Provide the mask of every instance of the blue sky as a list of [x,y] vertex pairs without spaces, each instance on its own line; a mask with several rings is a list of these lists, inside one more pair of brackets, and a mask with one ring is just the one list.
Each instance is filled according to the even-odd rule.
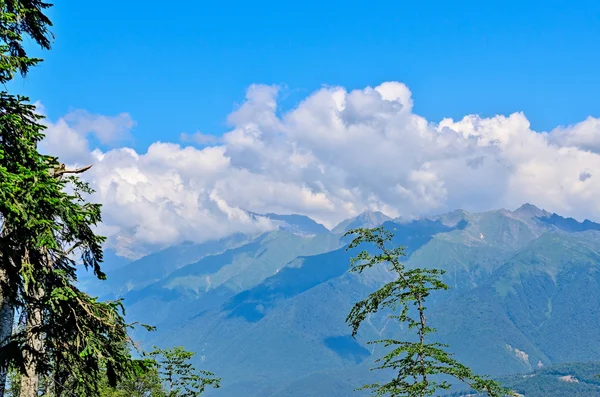
[[227,130],[226,117],[243,100],[246,88],[253,83],[285,85],[280,105],[290,108],[322,85],[339,85],[352,89],[396,79],[412,89],[416,112],[433,121],[475,113],[486,116],[523,110],[536,131],[583,120],[588,115],[600,116],[600,87],[600,2],[591,0],[553,1],[362,1],[257,1],[249,2],[181,1],[172,3],[132,0],[77,1],[59,0],[51,11],[56,39],[53,50],[42,54],[46,61],[31,73],[27,81],[15,83],[14,88],[44,103],[48,115],[55,120],[73,108],[109,115],[128,111],[137,123],[134,133],[136,150],[143,150],[153,141],[176,141],[181,132],[219,134]]
[[[526,202],[565,216],[599,221],[600,161],[600,1],[372,1],[232,2],[182,1],[170,3],[132,0],[61,0],[51,11],[56,39],[53,49],[40,55],[47,61],[8,88],[42,102],[50,120],[41,149],[72,165],[95,164],[85,176],[96,190],[95,199],[103,205],[103,231],[120,253],[149,246],[222,237],[234,232],[264,231],[273,226],[266,221],[246,218],[244,210],[260,213],[304,214],[330,227],[367,209],[407,217],[455,210],[484,211],[501,208],[514,209]],[[198,133],[223,135],[219,140],[180,144],[180,133]],[[278,99],[271,85],[282,85]]]

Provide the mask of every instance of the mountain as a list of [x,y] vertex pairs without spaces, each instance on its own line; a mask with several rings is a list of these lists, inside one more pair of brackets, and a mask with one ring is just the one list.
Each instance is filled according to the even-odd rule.
[[342,234],[352,229],[359,228],[369,228],[376,227],[382,224],[387,221],[391,220],[391,218],[384,214],[378,211],[365,211],[356,217],[348,219],[343,221],[332,229],[333,234]]
[[[394,327],[384,315],[371,316],[354,340],[344,320],[353,304],[394,276],[383,267],[359,275],[348,272],[350,259],[357,251],[346,252],[347,238],[341,239],[340,233],[355,227],[383,226],[395,233],[394,244],[406,246],[405,265],[442,269],[450,290],[432,295],[428,306],[431,324],[438,329],[437,340],[449,344],[456,357],[480,373],[501,377],[567,362],[595,360],[600,354],[600,315],[600,225],[590,221],[578,222],[527,204],[514,211],[498,210],[475,214],[463,210],[411,220],[391,220],[381,213],[367,213],[346,221],[329,232],[300,216],[265,214],[280,223],[278,230],[256,236],[242,236],[198,245],[174,247],[120,267],[129,271],[117,283],[128,310],[128,319],[158,325],[159,332],[135,334],[147,346],[183,345],[198,353],[196,364],[223,377],[223,388],[205,395],[262,397],[307,396],[347,397],[353,389],[382,375],[369,371],[381,351],[365,342],[385,337],[408,338],[411,333]],[[121,287],[122,280],[129,280],[130,289]]]
[[253,237],[239,234],[234,235],[218,240],[198,244],[192,243],[183,243],[143,257],[134,261],[126,261],[120,266],[113,265],[113,260],[120,264],[124,259],[114,255],[105,259],[103,266],[107,275],[107,280],[100,281],[88,276],[85,280],[85,286],[90,293],[106,299],[113,299],[122,296],[132,290],[137,290],[160,280],[180,267],[196,261],[206,256],[219,253],[239,246],[249,241]]
[[315,236],[298,235],[287,230],[279,230],[266,233],[248,241],[248,243],[216,254],[208,255],[195,262],[179,268],[157,282],[148,285],[138,290],[131,291],[123,296],[129,304],[129,310],[133,315],[137,313],[144,314],[145,319],[156,325],[166,324],[168,326],[195,312],[199,313],[215,305],[222,304],[225,300],[250,289],[283,270],[286,264],[295,259],[304,255],[313,255],[332,250],[342,245],[338,237],[331,234]]
[[[520,363],[523,370],[530,370],[540,363],[547,364],[561,362],[592,360],[600,356],[600,344],[596,342],[596,330],[600,325],[597,302],[600,302],[600,233],[591,231],[571,234],[560,232],[552,232],[544,234],[513,256],[483,284],[465,294],[459,299],[448,302],[453,310],[470,315],[451,316],[440,307],[438,318],[448,335],[444,340],[459,349],[466,344],[464,338],[470,338],[469,345],[480,344],[479,352],[492,355],[498,352],[513,353]],[[481,369],[491,373],[508,373],[506,364],[497,360],[480,364]],[[482,325],[488,326],[494,322],[504,322],[505,326],[484,332]],[[472,314],[468,309],[477,301],[477,306],[487,308],[486,312]]]
[[[584,363],[573,363],[554,365],[547,367],[542,367],[531,373],[517,374],[497,379],[501,384],[522,396],[529,397],[583,397],[600,396],[600,378],[597,377],[600,372],[600,362],[586,362]],[[450,394],[446,397],[484,396],[473,391],[464,391]]]
[[271,213],[268,213],[263,215],[252,214],[256,216],[262,216],[277,222],[280,229],[302,234],[313,235],[328,234],[329,230],[323,225],[318,223],[306,216],[294,214],[288,215],[279,215]]
[[539,218],[541,219],[549,217],[557,214],[552,214],[535,206],[535,205],[529,203],[525,203],[520,207],[513,212],[516,215],[522,218]]

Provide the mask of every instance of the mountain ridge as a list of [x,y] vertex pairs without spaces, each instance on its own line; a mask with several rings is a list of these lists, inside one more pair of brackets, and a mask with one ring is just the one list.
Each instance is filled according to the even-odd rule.
[[[595,339],[590,332],[577,333],[575,325],[580,324],[591,330],[600,328],[600,322],[592,315],[600,311],[600,225],[590,221],[579,222],[526,204],[513,211],[503,209],[477,213],[461,210],[409,220],[392,220],[382,214],[366,213],[342,222],[337,230],[308,234],[288,226],[256,236],[240,238],[228,246],[217,244],[220,252],[194,248],[205,256],[184,265],[177,247],[146,260],[175,257],[180,258],[169,273],[124,295],[129,319],[158,325],[159,333],[136,334],[146,346],[182,344],[198,353],[198,364],[230,381],[215,396],[282,396],[293,387],[319,397],[318,390],[340,390],[327,397],[346,397],[340,385],[353,378],[357,383],[352,389],[373,375],[368,370],[378,353],[364,342],[384,336],[407,337],[406,331],[389,329],[383,316],[371,318],[355,340],[350,338],[345,316],[353,304],[392,276],[384,268],[374,269],[359,276],[348,272],[350,257],[356,253],[345,250],[350,237],[342,238],[340,230],[356,227],[382,226],[395,233],[394,244],[407,246],[404,261],[408,267],[434,267],[447,271],[443,278],[452,290],[431,297],[431,322],[439,329],[438,340],[449,344],[459,359],[480,372],[496,376],[532,370],[539,363],[549,365],[570,360],[589,360],[592,355],[600,353],[600,342],[585,346]],[[300,218],[267,214],[274,219],[298,224],[309,229],[316,224]],[[576,322],[572,307],[586,307],[580,314]],[[586,290],[591,300],[583,302],[577,293]],[[572,342],[589,349],[573,348]],[[566,341],[564,335],[575,335]]]

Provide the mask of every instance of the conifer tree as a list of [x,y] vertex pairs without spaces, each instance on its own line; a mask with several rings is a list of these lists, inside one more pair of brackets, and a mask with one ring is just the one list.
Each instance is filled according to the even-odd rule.
[[[24,186],[25,179],[34,177],[31,169],[39,158],[34,144],[40,139],[36,130],[27,129],[19,132],[13,129],[19,124],[35,120],[29,119],[31,107],[23,106],[24,98],[12,96],[3,90],[0,94],[0,254],[0,347],[5,346],[9,339],[13,328],[14,310],[16,298],[19,294],[18,270],[24,254],[23,250],[24,242],[19,241],[19,232],[7,226],[12,222],[15,227],[26,223],[24,211],[19,205],[20,197],[19,185]],[[43,11],[51,6],[40,0],[0,0],[0,85],[4,86],[17,74],[25,76],[30,68],[40,62],[40,59],[27,56],[23,42],[27,37],[44,49],[49,49],[52,36],[48,29],[52,24]],[[6,361],[0,359],[0,397],[4,394],[7,367]],[[21,119],[22,114],[17,109],[25,111],[25,120]]]
[[[66,387],[82,396],[97,395],[99,382],[107,375],[111,385],[130,374],[140,365],[131,356],[131,346],[120,302],[100,302],[76,288],[76,262],[92,269],[100,280],[106,277],[101,270],[103,237],[96,235],[92,228],[101,221],[100,205],[86,202],[92,189],[76,176],[90,167],[70,170],[55,157],[42,154],[38,151],[38,144],[44,137],[41,117],[27,98],[12,95],[3,90],[0,95],[0,397],[4,397],[7,368],[13,368],[20,374],[20,397],[37,397],[41,379],[49,379],[45,386],[58,397]],[[50,48],[51,33],[47,30],[52,24],[43,12],[51,5],[39,0],[0,0],[0,83],[4,84],[19,73],[24,76],[40,59],[27,57],[22,41],[29,38],[43,48]],[[15,315],[19,318],[21,327],[12,334]]]

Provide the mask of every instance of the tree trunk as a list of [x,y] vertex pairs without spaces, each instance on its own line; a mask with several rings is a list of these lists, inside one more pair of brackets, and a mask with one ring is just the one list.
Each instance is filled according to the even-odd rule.
[[[0,347],[5,346],[10,340],[12,334],[14,321],[14,309],[12,303],[9,301],[6,293],[1,286],[2,285],[6,285],[6,270],[1,268],[0,269]],[[5,392],[8,368],[5,362],[0,362],[0,397],[4,397]]]
[[[25,350],[23,353],[25,364],[25,372],[22,376],[21,381],[21,392],[20,397],[37,397],[39,389],[39,377],[37,365],[37,356],[43,353],[44,344],[42,335],[40,329],[42,326],[42,310],[36,305],[30,309],[26,321],[26,334],[27,344],[30,350]],[[43,292],[42,288],[37,288],[33,293],[34,302],[42,298]]]

